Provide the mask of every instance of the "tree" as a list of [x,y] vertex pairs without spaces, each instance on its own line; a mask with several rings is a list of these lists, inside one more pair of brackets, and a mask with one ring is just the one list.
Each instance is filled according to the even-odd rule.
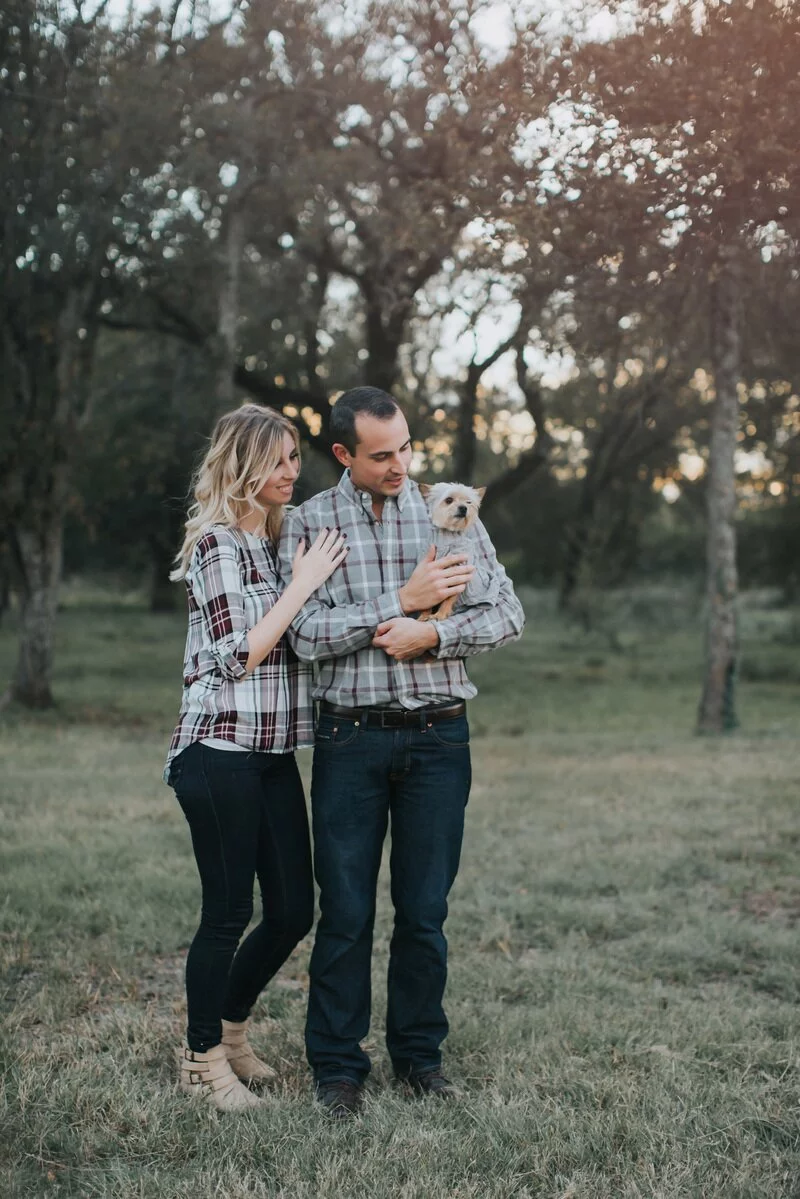
[[93,374],[91,436],[83,438],[74,453],[66,549],[66,568],[70,568],[70,552],[78,541],[86,563],[95,562],[149,583],[151,611],[172,610],[177,593],[168,580],[184,519],[187,484],[194,463],[203,447],[203,434],[211,425],[216,404],[213,380],[195,349],[169,339],[104,333],[99,338]]
[[[152,256],[146,288],[133,307],[127,299],[107,320],[121,327],[152,325],[200,345],[223,344],[229,363],[237,342],[234,382],[267,403],[310,410],[313,422],[300,430],[312,442],[327,421],[326,358],[331,346],[322,323],[330,292],[347,283],[357,292],[361,323],[357,345],[350,344],[359,376],[388,389],[400,384],[399,357],[420,292],[454,252],[469,221],[492,206],[502,175],[489,167],[493,158],[509,155],[512,131],[503,102],[509,67],[489,65],[471,24],[478,5],[449,2],[432,7],[417,0],[374,4],[343,30],[337,30],[325,9],[310,0],[249,7],[233,41],[184,38],[180,63],[187,102],[168,187],[173,199],[161,239],[168,242],[168,258]],[[297,353],[293,384],[272,364],[290,336]],[[274,311],[277,296],[285,312],[267,323],[262,314]],[[188,217],[183,199],[191,191],[197,219]],[[212,303],[220,295],[228,314],[224,321]],[[233,292],[238,295],[238,318],[233,315]]]
[[[147,586],[151,611],[173,611],[181,590],[168,580],[182,536],[191,470],[202,455],[219,406],[215,377],[203,352],[177,339],[140,333],[103,332],[98,341],[92,383],[92,416],[89,436],[82,438],[74,456],[65,543],[65,569],[109,571],[137,587]],[[335,471],[328,476],[314,451],[304,453],[297,502],[335,481]]]
[[[797,230],[800,169],[795,149],[800,139],[800,81],[795,51],[800,31],[800,10],[794,0],[711,0],[701,5],[679,7],[670,16],[658,5],[646,6],[634,32],[602,45],[565,45],[563,94],[594,136],[570,157],[569,170],[575,188],[591,176],[623,173],[639,215],[636,232],[642,240],[668,248],[677,270],[706,279],[709,305],[706,327],[716,390],[709,464],[707,589],[708,611],[706,675],[698,718],[700,732],[720,732],[736,724],[734,685],[736,671],[735,450],[742,368],[742,313],[743,263],[747,248],[776,229]],[[614,212],[603,213],[603,224],[614,223]]]
[[15,0],[0,13],[0,49],[5,66],[0,97],[1,140],[3,156],[0,336],[0,408],[5,434],[0,468],[3,516],[21,589],[22,615],[19,655],[8,697],[37,708],[50,705],[53,634],[62,556],[63,521],[73,451],[89,417],[91,367],[103,304],[125,274],[133,281],[137,267],[129,248],[153,220],[152,182],[162,160],[170,100],[157,50],[158,30],[146,19],[135,29],[115,30],[103,23],[103,3],[89,16],[80,4],[66,21],[57,3]]

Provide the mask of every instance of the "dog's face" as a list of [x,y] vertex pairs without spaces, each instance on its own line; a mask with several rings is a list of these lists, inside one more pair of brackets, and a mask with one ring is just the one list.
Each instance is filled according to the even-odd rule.
[[485,487],[475,488],[456,483],[439,483],[434,485],[420,484],[419,489],[427,504],[431,519],[435,527],[452,532],[463,532],[471,526],[477,517],[481,502],[485,493]]

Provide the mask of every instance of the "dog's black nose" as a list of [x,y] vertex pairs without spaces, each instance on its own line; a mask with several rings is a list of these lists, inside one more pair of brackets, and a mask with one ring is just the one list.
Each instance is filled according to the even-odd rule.
[[467,514],[467,507],[464,505],[460,505],[457,511],[457,515],[460,517],[465,517]]

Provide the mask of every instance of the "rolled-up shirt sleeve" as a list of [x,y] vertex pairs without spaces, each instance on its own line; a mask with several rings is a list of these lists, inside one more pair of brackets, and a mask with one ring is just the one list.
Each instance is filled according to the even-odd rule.
[[[378,625],[386,620],[404,615],[398,591],[389,591],[361,602],[335,605],[324,583],[307,602],[289,627],[286,636],[298,659],[305,662],[315,662],[327,659],[341,657],[370,645]],[[279,557],[280,572],[284,585],[291,579],[292,565],[298,543],[302,538],[312,542],[319,530],[311,530],[303,521],[300,511],[288,514],[284,521],[280,542]]]
[[524,612],[504,567],[498,562],[495,550],[483,525],[478,522],[476,529],[477,550],[475,558],[476,573],[489,575],[497,589],[495,602],[490,606],[471,606],[462,608],[444,620],[436,623],[440,643],[431,651],[436,658],[443,659],[468,657],[497,648],[521,637],[525,624]]
[[236,681],[245,677],[249,653],[248,632],[238,550],[234,543],[212,533],[207,533],[198,544],[188,573],[192,594],[207,634],[207,649],[224,679]]

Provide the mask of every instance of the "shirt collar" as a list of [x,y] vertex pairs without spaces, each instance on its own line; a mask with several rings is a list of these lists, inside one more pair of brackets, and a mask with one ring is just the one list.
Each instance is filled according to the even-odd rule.
[[[370,518],[374,519],[372,508],[372,495],[366,490],[360,491],[354,485],[351,478],[350,470],[346,469],[342,475],[338,487],[338,491],[353,503],[367,512]],[[402,512],[410,494],[411,482],[406,476],[403,487],[396,497],[384,497],[388,500],[393,500],[397,505],[398,509]]]

